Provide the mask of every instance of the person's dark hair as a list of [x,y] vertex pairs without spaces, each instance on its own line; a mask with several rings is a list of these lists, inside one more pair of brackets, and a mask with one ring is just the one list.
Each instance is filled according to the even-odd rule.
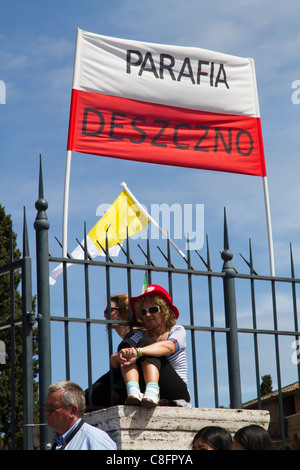
[[258,425],[250,425],[242,428],[237,431],[234,436],[234,441],[238,442],[245,450],[273,450],[273,446],[271,438],[269,433],[262,427]]
[[230,433],[225,429],[221,427],[217,426],[206,426],[198,431],[193,438],[192,449],[197,439],[201,439],[203,441],[215,450],[231,450],[232,444],[232,438]]

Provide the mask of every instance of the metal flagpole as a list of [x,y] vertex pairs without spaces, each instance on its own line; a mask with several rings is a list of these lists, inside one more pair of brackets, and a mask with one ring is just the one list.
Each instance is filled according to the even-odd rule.
[[[62,237],[62,257],[65,258],[67,257],[67,240],[68,218],[69,194],[70,180],[71,158],[72,153],[71,150],[67,150],[66,158],[65,179],[63,209]],[[78,78],[80,70],[80,45],[81,31],[78,27],[77,32],[76,43],[75,54],[73,75],[72,90],[77,83]],[[70,111],[70,115],[69,132],[70,132],[71,119],[72,115],[72,108]]]
[[132,198],[139,208],[150,221],[162,234],[165,238],[169,240],[171,244],[182,257],[187,261],[187,259],[183,252],[180,249],[173,241],[168,235],[148,213],[142,206],[128,188],[125,182],[122,182],[121,185],[126,191],[129,195]]
[[269,248],[270,268],[270,272],[271,276],[275,276],[274,252],[273,247],[273,241],[272,232],[271,219],[270,210],[269,195],[268,190],[267,177],[265,176],[262,178],[263,180],[264,195],[265,201],[266,219],[267,223],[268,239]]
[[[270,209],[269,195],[268,191],[267,176],[262,176],[265,204],[266,217],[268,237],[269,254],[270,272],[271,276],[275,276],[274,258],[273,243],[272,231]],[[249,59],[251,63],[252,74],[253,80],[253,89],[255,102],[256,116],[257,117],[261,116],[260,115],[257,88],[255,69],[254,61],[253,59]],[[261,127],[259,130],[261,134]],[[263,151],[263,148],[260,149]]]

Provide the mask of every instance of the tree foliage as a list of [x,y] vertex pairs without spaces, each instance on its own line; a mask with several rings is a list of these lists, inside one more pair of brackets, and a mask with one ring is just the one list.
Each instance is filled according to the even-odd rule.
[[264,396],[272,392],[272,379],[271,375],[267,374],[267,375],[262,376],[262,381],[260,386],[260,390],[261,396]]
[[[0,329],[0,340],[5,343],[6,351],[6,364],[0,364],[0,449],[23,449],[23,394],[22,371],[22,325],[16,325],[16,327]],[[13,272],[13,280],[14,302],[11,301],[11,273],[0,275],[0,324],[8,322],[13,318],[17,320],[22,318],[22,297],[20,292],[21,282],[21,272],[18,270]],[[4,265],[12,261],[20,259],[21,253],[17,246],[17,237],[12,228],[11,216],[5,214],[5,209],[0,203],[0,266]],[[34,378],[35,380],[38,374],[37,355],[37,329],[33,327],[33,354]],[[35,416],[37,416],[38,402],[38,383],[34,380],[34,397]],[[14,396],[11,395],[12,383],[15,385],[15,392]],[[35,309],[35,299],[33,299],[33,312]],[[13,338],[15,341],[15,346],[12,351]],[[15,438],[13,435],[13,427],[15,427]],[[11,246],[12,248],[12,258],[11,255]]]

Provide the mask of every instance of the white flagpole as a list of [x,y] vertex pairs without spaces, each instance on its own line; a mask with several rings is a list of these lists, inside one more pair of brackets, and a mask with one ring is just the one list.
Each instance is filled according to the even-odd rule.
[[[71,150],[67,150],[66,158],[65,179],[64,191],[63,210],[62,235],[62,257],[65,258],[67,257],[67,252],[68,218],[69,196],[70,179],[71,161],[71,157],[72,153]],[[72,90],[77,83],[77,78],[79,75],[80,51],[80,41],[81,31],[78,27],[77,32],[76,43],[74,65],[73,75]]]
[[165,238],[169,240],[171,244],[182,257],[187,261],[187,259],[183,252],[180,249],[173,241],[168,235],[149,214],[143,207],[128,188],[125,182],[122,182],[121,185],[126,191],[129,195],[134,201],[139,208],[150,221],[162,234]]
[[[273,247],[273,241],[271,221],[270,208],[269,195],[268,191],[267,176],[262,177],[263,182],[264,198],[265,202],[266,220],[267,224],[268,240],[269,252],[270,274],[271,276],[275,276],[274,252]],[[251,63],[252,72],[253,80],[253,90],[255,102],[256,114],[257,117],[260,116],[257,88],[255,68],[254,61],[253,59],[249,59]]]
[[273,247],[273,242],[272,231],[271,220],[270,209],[269,196],[268,189],[267,178],[265,175],[263,178],[263,185],[265,202],[266,218],[267,223],[268,239],[269,248],[270,268],[270,272],[271,276],[275,276],[274,252]]

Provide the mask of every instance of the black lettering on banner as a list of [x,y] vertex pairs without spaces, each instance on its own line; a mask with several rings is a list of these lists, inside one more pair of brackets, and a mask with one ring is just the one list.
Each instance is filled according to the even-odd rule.
[[210,77],[210,86],[213,86],[214,70],[214,62],[211,62]]
[[147,120],[143,117],[134,117],[131,122],[131,125],[134,130],[141,134],[140,140],[139,138],[138,140],[131,138],[129,139],[132,143],[139,144],[143,143],[146,139],[147,135],[145,131],[145,130],[140,128],[136,125],[137,121],[141,121],[145,123],[146,121]]
[[[172,79],[172,80],[176,81],[176,78],[172,69],[175,64],[175,58],[172,56],[168,54],[160,54],[160,79],[164,79],[164,70],[167,70],[169,73]],[[165,63],[165,59],[169,60],[169,63],[167,64]]]
[[227,154],[231,154],[232,148],[232,133],[231,129],[228,129],[228,144],[227,144],[223,135],[221,131],[217,126],[215,129],[215,143],[214,152],[217,152],[218,150],[218,146],[219,138],[220,138],[223,144],[225,151]]
[[113,112],[111,118],[110,129],[109,134],[109,138],[110,138],[114,140],[122,141],[123,139],[123,137],[114,135],[114,129],[117,128],[123,128],[123,124],[119,124],[115,122],[115,121],[117,117],[126,118],[126,114]]
[[[143,59],[141,52],[137,50],[127,50],[126,59],[126,65],[127,63],[126,69],[126,73],[131,73],[131,65],[136,67],[140,65],[142,62],[142,57]],[[134,53],[138,58],[137,60],[133,62],[131,61],[131,57]]]
[[201,148],[200,145],[203,140],[204,140],[207,135],[209,131],[209,126],[200,125],[196,125],[195,128],[197,129],[204,130],[205,132],[200,138],[197,142],[195,146],[194,145],[194,150],[196,151],[209,152],[209,149],[205,148]]
[[189,148],[189,144],[183,145],[178,142],[178,130],[181,128],[185,128],[191,130],[191,126],[189,124],[179,123],[174,128],[173,142],[174,144],[178,149],[185,150]]
[[[252,154],[254,147],[254,139],[251,133],[247,129],[226,128],[204,125],[192,125],[187,122],[171,123],[167,120],[155,119],[145,116],[139,116],[131,117],[126,113],[116,112],[112,112],[107,117],[97,109],[85,107],[84,109],[81,128],[82,135],[90,137],[97,137],[105,131],[105,135],[111,140],[122,141],[126,139],[133,144],[141,144],[147,141],[152,146],[163,148],[168,148],[172,147],[181,151],[192,150],[198,152],[214,152],[215,154],[240,155],[245,158]],[[126,125],[131,126],[132,131],[129,134],[123,130],[127,129]],[[124,131],[118,135],[118,129]],[[198,137],[196,131],[199,130]]]
[[[224,83],[229,90],[229,86],[227,82],[226,72],[225,71],[224,64],[221,63],[219,66],[219,70],[216,78],[215,87],[218,87],[219,82],[220,83]],[[221,77],[221,73],[223,77],[222,79]]]
[[[183,77],[190,80],[191,84],[197,85],[208,84],[212,87],[218,87],[222,84],[228,89],[230,89],[226,75],[225,64],[222,63],[218,64],[212,61],[203,60],[194,58],[186,57],[182,60],[168,53],[162,53],[156,56],[149,51],[143,52],[139,50],[128,49],[126,52],[126,73],[131,74],[133,66],[139,69],[137,74],[140,78],[145,72],[149,72],[153,74],[155,78],[163,80],[170,78],[174,81],[181,82]],[[215,70],[217,74],[215,77]]]
[[[183,63],[178,77],[177,79],[180,83],[182,75],[183,76],[189,78],[193,84],[195,84],[195,80],[193,74],[193,72],[190,60],[188,57],[186,57]],[[188,70],[188,72],[185,72],[186,66]]]
[[170,122],[162,120],[156,120],[156,118],[153,122],[158,124],[162,124],[162,127],[156,136],[152,139],[151,144],[151,145],[161,147],[167,147],[167,143],[157,142],[159,138],[163,135],[164,131],[168,128]]
[[[156,70],[152,55],[150,52],[146,52],[143,62],[139,71],[138,75],[141,76],[144,71],[152,72],[156,78],[159,78],[158,74]],[[146,67],[148,61],[150,65],[150,67]]]
[[[244,156],[250,156],[253,150],[253,139],[251,133],[246,130],[241,130],[237,133],[236,138],[236,146],[238,153]],[[247,151],[243,151],[240,145],[240,139],[243,134],[247,136],[249,139],[249,145],[250,143],[249,150]]]
[[208,61],[198,60],[197,80],[197,84],[200,85],[200,76],[208,76],[208,72],[202,71],[202,65],[209,65],[209,63]]
[[[82,134],[88,136],[96,136],[100,134],[103,130],[104,128],[105,120],[103,114],[99,111],[93,108],[85,108],[84,111],[83,119],[82,124]],[[99,117],[100,125],[99,123],[99,128],[95,131],[88,131],[87,129],[88,117],[89,113],[93,113]]]

